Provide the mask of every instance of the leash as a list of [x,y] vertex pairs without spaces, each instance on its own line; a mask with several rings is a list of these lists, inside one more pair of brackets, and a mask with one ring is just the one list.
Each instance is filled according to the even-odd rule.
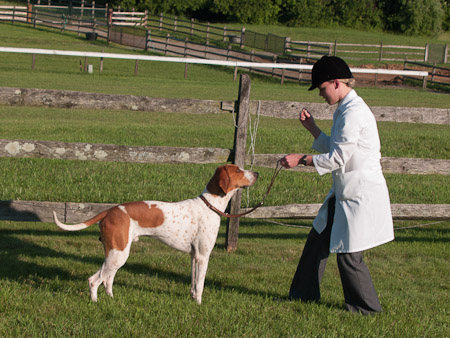
[[200,197],[200,198],[207,206],[209,208],[221,216],[228,218],[238,218],[246,215],[254,211],[263,205],[266,198],[268,196],[277,176],[282,169],[283,168],[280,163],[280,160],[278,160],[270,183],[266,192],[261,201],[256,206],[249,210],[243,213],[237,214],[232,214],[226,213],[221,211],[215,207],[210,203],[206,199],[203,195],[198,196]]

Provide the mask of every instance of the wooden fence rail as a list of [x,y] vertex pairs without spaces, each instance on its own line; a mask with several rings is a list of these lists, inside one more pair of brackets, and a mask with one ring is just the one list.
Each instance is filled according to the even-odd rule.
[[299,41],[290,41],[287,48],[292,51],[292,54],[307,58],[317,59],[324,55],[329,55],[340,56],[349,60],[362,60],[385,61],[403,61],[407,60],[428,62],[428,44],[423,47],[419,46],[391,45],[386,45],[381,42],[378,44],[366,44],[340,43],[336,42],[321,42]]
[[[56,211],[58,218],[65,223],[78,223],[87,220],[95,215],[116,205],[117,204],[95,203],[57,202],[27,201],[18,200],[14,201],[0,201],[0,220],[24,221],[45,222],[53,222],[52,212]],[[391,204],[392,215],[394,220],[440,220],[446,221],[450,220],[450,204]],[[293,204],[289,205],[265,207],[261,207],[249,214],[245,216],[246,218],[261,219],[313,219],[317,214],[321,204]],[[239,211],[244,212],[249,209],[244,208]]]
[[[48,141],[0,139],[0,157],[29,158],[38,158],[116,162],[155,163],[184,163],[199,164],[231,162],[233,153],[232,149],[212,148],[201,148],[154,146],[120,146],[107,144],[71,143]],[[429,174],[450,175],[450,160],[440,159],[406,158],[400,158],[382,157],[381,162],[384,173],[397,174]],[[253,166],[274,168],[277,161],[284,154],[254,154]],[[294,167],[291,171],[315,172],[314,168],[302,167]],[[246,159],[244,164],[250,164],[250,159]]]
[[[116,95],[100,93],[90,93],[74,91],[66,91],[45,89],[0,87],[0,104],[66,108],[130,110],[157,112],[176,112],[202,114],[231,113],[237,109],[237,101],[222,101],[191,99],[177,99],[144,97],[131,95]],[[314,115],[316,120],[331,120],[335,107],[324,103],[317,103],[286,101],[251,100],[249,108],[251,114],[259,114],[263,116],[288,119],[298,119],[298,113],[303,107],[307,107]],[[373,106],[371,109],[377,121],[435,124],[450,124],[450,108],[436,108]]]
[[437,66],[435,62],[433,65],[431,65],[420,62],[404,61],[404,70],[412,70],[411,65],[422,69],[426,71],[431,74],[428,83],[442,85],[446,86],[450,86],[450,68]]

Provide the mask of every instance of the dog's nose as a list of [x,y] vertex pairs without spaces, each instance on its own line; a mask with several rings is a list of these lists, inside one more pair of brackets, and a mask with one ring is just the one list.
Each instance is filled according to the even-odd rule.
[[259,173],[257,172],[252,173],[254,174],[255,178],[258,178],[259,177]]

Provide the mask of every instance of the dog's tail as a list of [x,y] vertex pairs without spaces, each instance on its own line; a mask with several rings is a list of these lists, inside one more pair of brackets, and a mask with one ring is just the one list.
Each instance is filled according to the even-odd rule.
[[82,223],[72,225],[68,225],[61,222],[57,219],[57,216],[55,211],[53,211],[53,216],[55,224],[62,229],[68,231],[78,231],[86,228],[100,221],[104,218],[105,218],[107,214],[107,210]]

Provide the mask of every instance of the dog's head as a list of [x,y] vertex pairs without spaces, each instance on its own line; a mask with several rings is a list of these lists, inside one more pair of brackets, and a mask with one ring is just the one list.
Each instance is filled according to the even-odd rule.
[[256,181],[258,177],[258,173],[252,171],[241,169],[238,165],[228,164],[227,165],[221,166],[216,169],[215,173],[209,182],[207,186],[207,190],[211,193],[219,196],[223,196],[234,190],[241,188],[247,187],[253,185]]

